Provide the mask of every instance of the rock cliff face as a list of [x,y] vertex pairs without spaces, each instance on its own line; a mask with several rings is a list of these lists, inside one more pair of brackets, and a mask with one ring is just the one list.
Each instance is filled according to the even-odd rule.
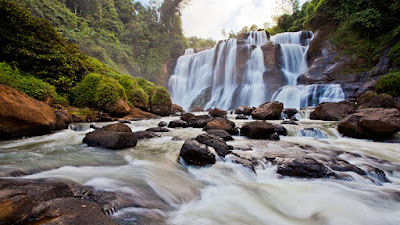
[[390,68],[390,63],[388,58],[384,56],[380,58],[379,62],[372,70],[363,72],[348,72],[350,67],[351,58],[340,54],[338,49],[325,38],[326,33],[323,29],[315,32],[307,54],[307,59],[309,68],[307,72],[299,77],[297,80],[299,84],[322,84],[337,83],[341,85],[347,99],[353,99],[357,97],[357,95],[368,90],[373,90],[380,77],[388,73]]

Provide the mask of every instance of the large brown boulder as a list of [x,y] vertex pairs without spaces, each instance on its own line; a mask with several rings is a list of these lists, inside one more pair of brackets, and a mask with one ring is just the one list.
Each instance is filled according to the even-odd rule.
[[227,114],[227,112],[226,111],[219,108],[215,108],[213,109],[209,112],[209,114],[210,116],[215,117],[220,117],[225,118]]
[[132,133],[131,129],[127,126],[123,124],[117,123],[118,124],[113,124],[94,131],[87,134],[83,140],[83,142],[93,147],[101,147],[109,149],[119,149],[131,147],[135,147],[137,143],[138,134]]
[[182,157],[188,165],[203,166],[213,164],[215,164],[216,161],[215,156],[209,149],[206,145],[202,144],[195,140],[189,140],[184,143],[181,149],[180,153],[180,157]]
[[231,133],[233,128],[235,127],[235,123],[227,119],[223,118],[216,118],[207,123],[203,130],[206,131],[213,129],[225,130],[226,131],[229,133]]
[[355,104],[354,102],[342,101],[343,102],[335,103],[322,103],[317,107],[315,109],[310,115],[310,119],[314,120],[335,121],[339,121],[346,117],[347,116],[353,113],[355,109]]
[[276,126],[273,124],[263,121],[252,121],[254,122],[245,123],[241,129],[241,134],[242,136],[246,136],[253,139],[272,139],[272,136],[275,132]]
[[400,131],[400,111],[396,109],[374,108],[369,108],[360,110],[342,120],[338,126],[338,131],[344,135],[355,138],[382,139],[389,139],[391,136]]
[[15,89],[5,85],[0,85],[0,139],[8,139],[26,136],[31,136],[47,134],[55,129],[56,121],[56,117],[52,108],[46,104],[29,97],[25,94]]
[[171,107],[171,112],[173,113],[184,112],[183,108],[180,106],[176,104],[172,104]]
[[253,110],[253,108],[246,106],[238,106],[240,107],[236,108],[235,113],[236,114],[251,115],[251,114]]
[[392,96],[385,94],[378,94],[374,92],[366,92],[357,98],[357,109],[374,108],[397,108],[398,106],[395,101],[394,101]]
[[214,119],[212,116],[207,115],[203,115],[197,116],[191,113],[186,113],[181,116],[181,120],[187,122],[187,126],[186,124],[185,127],[202,128],[209,122]]
[[276,120],[280,119],[280,116],[283,109],[283,104],[279,102],[268,102],[263,104],[254,110],[251,114],[251,117],[252,115],[253,119],[266,120]]
[[117,117],[122,117],[129,114],[130,110],[130,107],[126,101],[127,100],[122,99],[118,99],[114,104],[109,104],[111,105],[102,108],[104,111],[105,112],[112,116]]
[[202,144],[204,144],[210,147],[213,147],[218,155],[224,157],[228,154],[230,153],[228,145],[225,142],[223,138],[209,134],[201,134],[196,137],[196,141],[197,141]]

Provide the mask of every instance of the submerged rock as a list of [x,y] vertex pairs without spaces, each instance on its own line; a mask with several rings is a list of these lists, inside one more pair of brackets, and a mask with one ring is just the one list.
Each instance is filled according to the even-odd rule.
[[268,102],[263,104],[254,110],[251,114],[251,115],[253,119],[264,120],[276,120],[280,119],[280,116],[283,109],[283,104],[279,102]]
[[353,113],[354,113],[355,107],[355,103],[353,102],[341,101],[343,102],[335,103],[322,103],[317,107],[315,109],[310,115],[310,119],[314,120],[335,121],[339,121],[343,119],[347,116]]
[[196,137],[196,141],[197,141],[210,147],[213,147],[219,156],[224,157],[228,154],[230,153],[228,145],[225,143],[224,139],[220,138],[220,137],[208,134],[201,134]]
[[53,131],[56,126],[56,116],[52,108],[45,103],[38,101],[15,89],[5,85],[0,85],[0,139],[6,139],[47,134]]
[[344,135],[350,137],[356,138],[379,139],[387,139],[391,138],[394,134],[400,131],[400,111],[396,109],[374,108],[369,108],[360,110],[353,114],[347,117],[340,122],[338,126],[338,131]]
[[180,153],[180,157],[189,165],[199,166],[203,166],[213,164],[215,164],[216,161],[215,156],[209,149],[206,145],[202,144],[195,140],[189,140],[184,143],[181,149]]
[[287,117],[289,119],[296,115],[298,112],[298,110],[294,108],[285,108],[283,111],[283,112]]
[[239,120],[247,120],[250,118],[248,116],[244,115],[239,115],[234,119]]
[[179,128],[184,127],[188,124],[184,121],[182,120],[173,120],[175,121],[171,121],[168,125],[169,128]]
[[133,133],[135,136],[137,140],[144,139],[148,139],[158,137],[159,137],[161,136],[152,131],[136,131],[138,132],[133,132]]
[[246,106],[238,106],[240,107],[236,108],[235,113],[236,114],[251,115],[251,114],[253,110],[253,108]]
[[160,121],[158,125],[158,127],[166,127],[168,125],[167,122],[163,121]]
[[149,128],[145,131],[160,132],[169,132],[170,130],[166,128],[162,127],[152,127],[154,128]]
[[202,129],[205,131],[213,129],[225,130],[226,131],[229,133],[231,133],[233,128],[235,127],[235,123],[227,119],[223,118],[216,118],[207,123],[205,127]]

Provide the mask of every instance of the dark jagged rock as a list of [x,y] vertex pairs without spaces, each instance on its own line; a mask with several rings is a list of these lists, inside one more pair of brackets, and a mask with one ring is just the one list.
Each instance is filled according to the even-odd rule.
[[283,109],[283,104],[279,102],[268,102],[263,104],[254,110],[251,114],[251,115],[253,119],[264,120],[276,120],[280,119],[280,116]]
[[396,133],[400,131],[400,111],[396,109],[374,108],[368,108],[357,111],[358,112],[347,117],[340,122],[338,126],[338,131],[344,135],[355,138],[382,139],[388,139]]
[[78,186],[78,184],[47,180],[13,180],[8,179],[4,180],[0,180],[0,224],[58,224],[62,225],[77,224],[93,224],[114,225],[118,224],[103,213],[101,206],[93,202],[82,199],[86,196],[80,196],[72,190],[71,186]]
[[149,128],[145,131],[158,132],[169,132],[170,130],[164,127],[152,127],[154,128]]
[[108,125],[101,128],[100,130],[104,131],[115,132],[126,132],[131,133],[132,131],[127,125],[119,123],[115,123],[115,124]]
[[184,121],[182,120],[173,120],[175,121],[171,121],[168,125],[169,128],[179,128],[184,127],[188,124]]
[[333,176],[334,174],[329,171],[323,164],[312,158],[273,158],[268,160],[277,165],[277,173],[285,176],[305,178],[321,178]]
[[167,122],[163,121],[160,121],[158,125],[158,127],[166,127],[168,125]]
[[250,118],[248,116],[244,115],[239,115],[234,119],[239,120],[247,120]]
[[131,132],[119,132],[105,131],[100,129],[94,131],[87,134],[83,140],[83,143],[85,143],[93,147],[101,147],[114,150],[117,149],[132,147],[136,146],[137,142],[137,140],[136,135]]
[[360,175],[366,175],[366,172],[358,167],[354,165],[353,165],[348,162],[344,160],[336,160],[334,161],[329,161],[327,164],[328,167],[335,171],[343,172],[347,172],[348,171],[356,173]]
[[272,136],[275,132],[276,127],[274,124],[268,123],[264,121],[252,121],[254,122],[245,123],[241,129],[241,134],[242,136],[246,136],[253,139],[271,139],[271,134]]
[[231,134],[234,135],[239,135],[240,133],[240,128],[238,127],[234,127],[232,130]]
[[131,133],[134,134],[137,140],[144,139],[148,139],[152,138],[159,137],[161,136],[152,131],[139,131]]
[[235,113],[236,114],[251,115],[251,113],[253,110],[253,108],[246,106],[238,106],[240,107],[236,108]]
[[206,145],[202,144],[195,140],[189,140],[184,143],[181,149],[180,153],[180,157],[182,157],[188,165],[201,166],[209,165],[211,164],[215,164],[216,161],[215,156],[208,148]]
[[73,122],[73,119],[71,114],[66,110],[59,110],[54,112],[56,117],[56,130],[68,129],[69,124]]
[[231,133],[233,128],[235,127],[235,123],[231,121],[224,118],[216,118],[207,123],[205,127],[202,129],[205,131],[213,129],[225,130],[226,131],[229,133]]
[[224,139],[217,136],[212,135],[208,134],[201,134],[196,137],[196,141],[198,141],[198,142],[214,148],[218,155],[224,157],[228,154],[230,153],[229,148],[225,142]]
[[213,117],[217,117],[226,118],[227,113],[226,111],[219,108],[216,108],[212,109],[209,113],[209,115]]
[[117,122],[124,124],[131,124],[131,121],[127,120],[120,120]]
[[343,102],[335,103],[322,103],[317,107],[315,109],[310,115],[310,119],[316,120],[333,121],[339,121],[346,117],[347,116],[353,113],[355,109],[355,103],[353,102],[341,101]]
[[283,112],[287,117],[288,118],[290,119],[291,118],[298,112],[297,109],[293,108],[285,108],[283,111]]
[[212,130],[207,130],[206,132],[211,135],[213,135],[221,138],[225,140],[226,141],[234,140],[230,134],[226,131],[225,130],[211,129]]
[[29,97],[25,94],[13,88],[0,84],[0,139],[8,139],[26,136],[31,136],[47,134],[54,130],[56,125],[56,116],[52,108],[45,103],[41,102]]

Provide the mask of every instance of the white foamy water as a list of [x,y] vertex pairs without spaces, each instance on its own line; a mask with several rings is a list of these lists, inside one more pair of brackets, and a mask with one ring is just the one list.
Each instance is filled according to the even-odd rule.
[[[337,122],[331,122],[300,120],[298,125],[284,125],[290,133],[280,141],[250,140],[244,137],[234,136],[235,140],[227,143],[234,146],[234,152],[243,156],[257,160],[256,173],[240,165],[220,160],[213,166],[203,168],[185,167],[178,163],[178,155],[184,141],[193,138],[202,133],[201,129],[187,128],[171,129],[170,133],[162,133],[160,138],[139,141],[137,147],[116,151],[89,147],[81,142],[86,133],[92,131],[87,123],[80,126],[82,131],[66,130],[44,136],[0,142],[0,175],[6,176],[17,170],[30,174],[22,178],[45,178],[68,179],[103,190],[112,191],[136,202],[137,206],[119,209],[112,217],[122,224],[169,224],[173,225],[186,224],[202,225],[207,224],[237,224],[243,225],[266,224],[286,224],[291,225],[306,224],[328,225],[349,224],[356,225],[375,224],[395,225],[400,224],[400,151],[398,143],[383,143],[341,137],[336,130]],[[373,174],[366,176],[361,176],[353,172],[340,172],[349,179],[308,179],[283,177],[276,172],[276,167],[267,162],[264,158],[283,154],[287,157],[311,157],[327,161],[334,158],[345,160],[361,168],[372,166],[383,170],[392,183],[385,183],[375,179]],[[156,126],[160,120],[135,121],[129,125],[133,131],[142,130]],[[240,127],[245,121],[235,120],[236,125]],[[181,137],[182,141],[170,141],[175,136]],[[162,118],[168,122],[177,117]],[[277,124],[281,121],[270,121]]]

